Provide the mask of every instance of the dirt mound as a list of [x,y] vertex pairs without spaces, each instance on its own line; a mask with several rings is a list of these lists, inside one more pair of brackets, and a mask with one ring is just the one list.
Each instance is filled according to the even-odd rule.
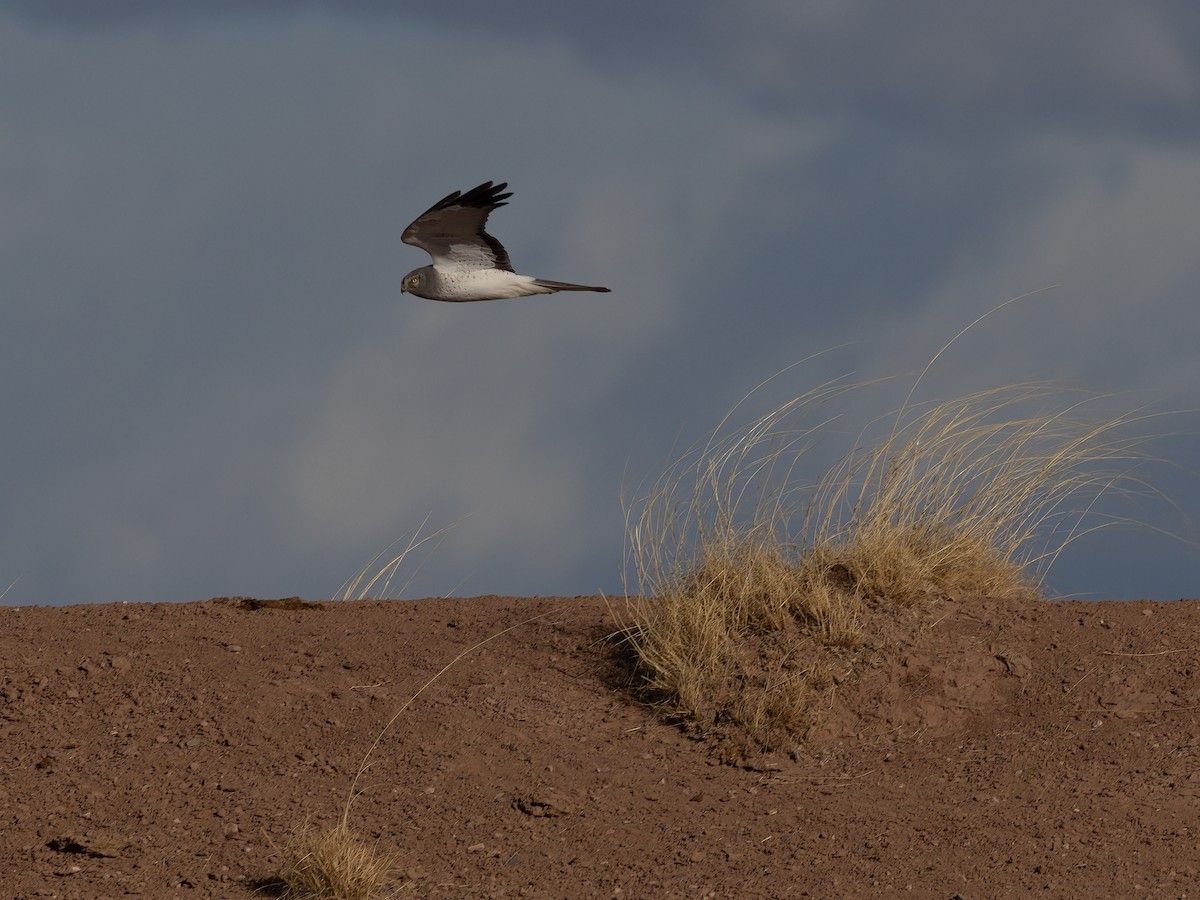
[[894,634],[833,672],[829,705],[800,758],[762,756],[723,766],[711,749],[631,700],[608,636],[616,628],[603,598],[480,598],[462,600],[309,604],[241,598],[200,603],[0,609],[0,789],[5,819],[0,868],[5,897],[269,897],[281,846],[300,825],[334,823],[367,750],[393,714],[449,662],[467,651],[399,716],[376,748],[349,816],[353,829],[404,855],[398,883],[414,896],[859,896],[998,897],[1038,890],[1053,896],[1198,896],[1200,888],[1200,604],[947,601],[930,617],[896,622]]

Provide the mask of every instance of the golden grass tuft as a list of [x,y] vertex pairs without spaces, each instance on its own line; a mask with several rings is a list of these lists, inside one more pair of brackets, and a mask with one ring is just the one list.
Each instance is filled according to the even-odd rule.
[[831,402],[870,385],[829,382],[738,429],[729,428],[736,405],[705,444],[677,461],[635,503],[626,505],[628,568],[636,579],[630,624],[623,628],[649,692],[671,712],[705,732],[726,738],[734,727],[764,749],[787,749],[801,742],[828,681],[826,660],[863,640],[867,605],[912,604],[948,596],[1031,597],[1039,594],[1046,569],[1069,542],[1114,520],[1086,521],[1104,494],[1145,487],[1130,475],[1141,442],[1120,435],[1137,417],[1089,419],[1081,413],[1094,399],[1035,384],[1008,386],[938,403],[908,406],[868,424],[845,455],[810,485],[799,478],[801,462],[835,417],[824,413]]
[[286,900],[374,900],[395,894],[388,885],[399,857],[380,852],[376,845],[368,843],[355,835],[343,817],[334,827],[323,830],[305,826],[285,846],[280,878],[285,887],[281,896]]
[[820,480],[804,527],[811,556],[825,566],[840,565],[864,594],[905,602],[940,593],[1016,598],[1037,595],[1048,567],[1065,546],[1095,526],[1084,523],[1099,496],[1139,486],[1129,468],[1142,457],[1139,440],[1121,436],[1133,419],[1127,416],[1091,418],[1080,412],[1100,398],[1076,395],[1036,383],[980,391],[953,400],[900,411],[885,438],[853,449]]

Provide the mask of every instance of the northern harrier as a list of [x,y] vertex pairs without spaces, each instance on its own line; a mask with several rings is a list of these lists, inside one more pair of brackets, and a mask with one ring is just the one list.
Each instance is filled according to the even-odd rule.
[[464,193],[455,191],[434,205],[405,229],[401,241],[425,249],[431,255],[433,264],[416,269],[404,277],[401,290],[426,299],[454,302],[493,300],[564,291],[609,292],[608,288],[560,282],[515,273],[504,246],[484,229],[490,211],[504,205],[512,193],[502,193],[508,183],[494,185],[489,181]]

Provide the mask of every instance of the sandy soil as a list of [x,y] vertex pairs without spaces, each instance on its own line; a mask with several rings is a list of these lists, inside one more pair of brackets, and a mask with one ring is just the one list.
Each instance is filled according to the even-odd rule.
[[478,598],[460,600],[302,604],[223,599],[201,603],[0,609],[0,796],[3,820],[0,872],[3,897],[273,897],[280,847],[302,823],[332,824],[341,812],[354,775],[384,725],[444,666],[470,650],[413,701],[378,742],[350,813],[351,827],[401,854],[400,897],[1009,897],[1200,897],[1200,603],[949,602],[841,679],[813,748],[795,758],[763,756],[725,765],[711,745],[664,721],[627,694],[628,674],[608,641],[614,621],[601,598]]

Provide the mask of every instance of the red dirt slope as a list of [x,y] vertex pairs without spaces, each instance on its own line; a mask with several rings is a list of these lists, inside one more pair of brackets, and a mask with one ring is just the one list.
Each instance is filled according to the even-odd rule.
[[816,747],[796,759],[765,757],[725,766],[711,749],[628,698],[626,673],[606,637],[615,627],[602,598],[480,598],[462,600],[265,605],[247,602],[0,609],[0,796],[3,819],[0,878],[4,897],[272,897],[281,844],[303,823],[333,824],[366,750],[403,703],[458,654],[523,621],[465,656],[415,700],[381,739],[350,815],[352,828],[403,854],[399,896],[556,897],[1001,897],[1018,895],[1200,897],[1200,603],[950,602],[840,682]]

